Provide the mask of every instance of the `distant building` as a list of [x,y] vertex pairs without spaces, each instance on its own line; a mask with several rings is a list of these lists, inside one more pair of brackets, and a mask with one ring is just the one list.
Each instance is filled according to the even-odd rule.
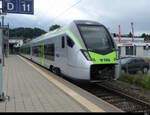
[[134,38],[134,41],[132,41],[132,38],[123,38],[122,36],[121,41],[119,44],[118,39],[120,38],[116,37],[114,39],[120,51],[120,56],[123,57],[141,57],[150,58],[150,43],[146,43],[144,40],[144,38]]
[[23,39],[22,38],[10,37],[9,40],[9,54],[13,54],[17,52],[18,52],[19,48],[23,45]]

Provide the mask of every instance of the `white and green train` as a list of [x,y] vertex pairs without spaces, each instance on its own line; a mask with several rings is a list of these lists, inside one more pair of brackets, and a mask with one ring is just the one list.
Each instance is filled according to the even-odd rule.
[[20,50],[20,54],[25,57],[41,65],[41,66],[45,67],[58,74],[64,74],[64,75],[73,79],[81,80],[96,81],[107,80],[111,80],[115,79],[115,73],[117,61],[117,55],[116,46],[113,39],[105,26],[97,22],[92,21],[80,20],[76,20],[66,26],[41,36],[23,45]]

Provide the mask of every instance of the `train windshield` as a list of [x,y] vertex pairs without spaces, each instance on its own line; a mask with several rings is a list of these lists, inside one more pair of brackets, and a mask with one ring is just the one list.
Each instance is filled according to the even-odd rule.
[[84,41],[86,45],[88,50],[96,50],[101,51],[105,50],[110,49],[112,48],[110,40],[111,39],[109,34],[107,30],[106,30],[104,26],[92,26],[82,25],[77,26],[79,27],[79,30]]

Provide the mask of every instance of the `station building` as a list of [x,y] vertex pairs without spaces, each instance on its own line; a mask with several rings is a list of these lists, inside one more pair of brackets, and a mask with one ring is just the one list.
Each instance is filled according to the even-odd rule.
[[150,58],[150,43],[145,42],[144,39],[145,38],[134,38],[134,41],[132,41],[132,38],[130,38],[122,37],[120,43],[119,42],[118,37],[115,37],[114,39],[120,51],[120,56],[123,57],[137,57]]

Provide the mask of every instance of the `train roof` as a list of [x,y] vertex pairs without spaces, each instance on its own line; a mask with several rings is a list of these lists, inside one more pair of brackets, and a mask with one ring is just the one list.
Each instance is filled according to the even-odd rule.
[[23,44],[23,48],[25,46],[27,46],[31,44],[37,43],[37,42],[45,40],[51,37],[53,37],[57,35],[59,34],[57,33],[61,33],[62,31],[62,33],[67,30],[69,29],[70,30],[69,28],[71,28],[69,27],[73,25],[71,24],[79,24],[94,25],[103,25],[99,23],[94,21],[86,20],[75,20],[73,21],[69,24],[65,26],[55,30],[47,33],[36,38],[32,40],[27,43]]

